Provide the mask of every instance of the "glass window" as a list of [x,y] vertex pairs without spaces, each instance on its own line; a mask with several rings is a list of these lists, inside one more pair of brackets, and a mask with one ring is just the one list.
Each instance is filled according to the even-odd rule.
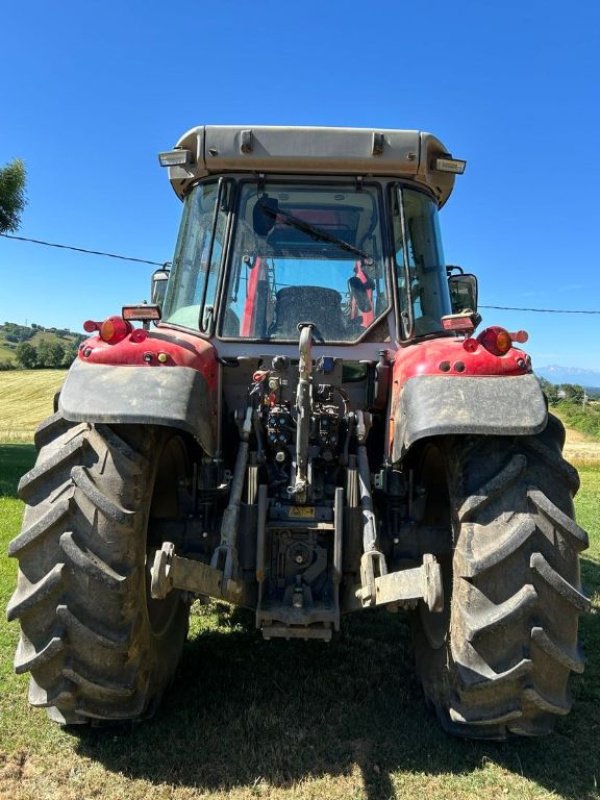
[[330,342],[356,341],[390,305],[383,264],[377,188],[364,186],[360,191],[353,185],[327,185],[266,182],[260,185],[246,181],[242,186],[221,326],[222,336],[270,340],[298,340],[298,322],[311,322],[315,327],[315,339]]
[[409,318],[412,310],[413,329],[412,335],[420,336],[443,331],[440,317],[452,313],[436,205],[425,193],[398,187],[395,199],[393,221],[396,267],[402,323],[405,335],[409,335]]
[[[219,183],[199,184],[186,198],[182,223],[176,249],[171,277],[168,288],[163,311],[163,321],[190,328],[205,331],[209,328],[213,317],[220,262],[223,255],[226,228],[228,183],[223,183],[219,192]],[[216,205],[220,192],[221,198],[217,212]],[[215,233],[213,242],[213,228]]]

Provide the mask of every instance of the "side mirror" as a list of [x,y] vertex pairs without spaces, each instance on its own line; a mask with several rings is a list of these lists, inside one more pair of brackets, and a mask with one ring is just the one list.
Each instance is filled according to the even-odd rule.
[[452,314],[458,314],[466,311],[477,312],[478,292],[478,285],[476,276],[472,274],[455,274],[449,276],[448,280],[449,286],[452,310]]
[[170,271],[165,268],[160,268],[153,273],[151,287],[151,303],[162,307],[166,292]]

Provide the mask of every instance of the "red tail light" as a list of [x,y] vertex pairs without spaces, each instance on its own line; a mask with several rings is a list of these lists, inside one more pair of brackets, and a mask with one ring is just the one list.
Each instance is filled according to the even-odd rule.
[[111,316],[104,321],[100,327],[100,338],[108,344],[115,344],[123,340],[133,329],[131,324],[118,316]]
[[509,333],[512,340],[522,344],[527,342],[529,337],[527,331],[523,330],[518,331]]
[[91,320],[86,320],[83,324],[84,330],[89,333],[93,333],[95,331],[99,331],[101,327],[102,323]]
[[130,341],[137,343],[144,341],[148,337],[148,333],[145,329],[141,328],[137,328],[132,331],[130,338]]
[[495,355],[500,356],[508,352],[512,346],[512,340],[510,334],[503,328],[499,326],[491,326],[480,333],[476,340],[490,352]]

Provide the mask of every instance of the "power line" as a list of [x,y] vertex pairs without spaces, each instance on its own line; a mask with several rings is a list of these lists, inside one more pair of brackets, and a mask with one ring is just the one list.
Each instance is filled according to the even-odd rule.
[[493,305],[479,305],[479,308],[514,311],[563,314],[579,314],[596,315],[600,314],[600,310],[577,310],[555,309],[530,308],[518,307],[509,307]]
[[[53,243],[41,240],[2,233],[0,235],[10,239],[79,252],[108,257],[116,259],[152,265],[160,267],[166,266],[169,262],[160,262],[112,253],[87,249],[63,244]],[[486,309],[525,312],[565,314],[573,314],[600,315],[600,310],[581,310],[551,309],[520,307],[510,307],[495,305],[480,305],[479,308]]]
[[10,239],[33,243],[41,245],[74,251],[89,254],[108,257],[121,260],[147,264],[162,267],[169,262],[158,262],[150,260],[111,253],[87,249],[68,245],[55,243],[3,233],[0,235]]

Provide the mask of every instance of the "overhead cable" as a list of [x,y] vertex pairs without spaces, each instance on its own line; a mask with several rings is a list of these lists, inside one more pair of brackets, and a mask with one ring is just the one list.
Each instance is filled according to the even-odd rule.
[[[116,259],[152,265],[162,267],[169,265],[169,262],[159,262],[151,260],[83,248],[24,237],[4,233],[0,233],[0,235],[10,239],[27,242],[89,254],[108,257]],[[600,315],[600,310],[551,309],[541,308],[519,307],[511,307],[496,305],[480,305],[479,308],[486,309],[509,311],[562,314],[571,314]]]
[[108,257],[116,259],[152,265],[162,267],[169,262],[157,262],[151,260],[100,251],[92,250],[68,245],[49,242],[41,240],[24,237],[3,233],[0,234],[6,238],[58,248],[95,255]]
[[578,310],[556,309],[531,308],[521,307],[509,307],[493,305],[479,305],[480,308],[511,311],[544,313],[567,314],[579,314],[596,315],[600,314],[600,310]]

